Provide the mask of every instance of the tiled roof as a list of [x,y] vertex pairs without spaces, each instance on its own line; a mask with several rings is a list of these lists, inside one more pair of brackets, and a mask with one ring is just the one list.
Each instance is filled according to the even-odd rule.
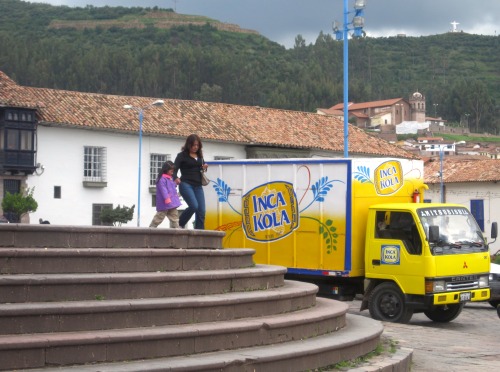
[[[389,99],[385,100],[375,101],[359,103],[349,103],[348,108],[349,111],[354,110],[358,110],[368,108],[382,107],[391,106],[403,100],[403,98],[395,98],[393,99]],[[340,103],[331,107],[330,106],[330,110],[341,110],[343,107],[343,103]]]
[[326,115],[337,116],[343,117],[344,113],[345,112],[341,109],[335,110],[320,108],[318,108],[317,111]]
[[[164,105],[150,108],[144,111],[143,130],[145,134],[181,137],[194,133],[207,140],[267,146],[317,149],[343,153],[343,122],[339,118],[311,113],[246,106],[183,100],[165,99]],[[124,104],[142,108],[149,105],[158,98],[109,95],[19,86],[0,71],[0,105],[37,107],[38,111],[38,121],[42,125],[67,126],[129,132],[137,132],[139,123],[137,111],[123,109]],[[381,139],[371,136],[360,129],[349,125],[349,153],[358,155],[415,158],[415,156]]]
[[[462,158],[458,158],[452,156],[443,158],[443,183],[473,182],[491,182],[500,181],[500,160],[489,159],[481,157],[480,159]],[[439,159],[433,159],[424,164],[424,175],[425,183],[432,184],[440,183],[440,163]]]
[[18,85],[12,80],[4,73],[0,70],[0,106],[11,106],[16,107],[35,108],[40,105],[30,97],[24,93],[24,88]]

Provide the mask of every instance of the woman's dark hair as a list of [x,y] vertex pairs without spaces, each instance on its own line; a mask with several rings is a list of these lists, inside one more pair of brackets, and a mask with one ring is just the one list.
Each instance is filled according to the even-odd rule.
[[161,179],[163,174],[168,174],[168,172],[172,169],[174,169],[174,163],[171,161],[166,161],[162,166],[162,167],[158,174],[156,181],[157,184],[160,179]]
[[190,134],[187,138],[184,146],[183,146],[181,150],[188,155],[189,155],[192,145],[197,141],[199,145],[198,149],[197,154],[199,158],[203,158],[202,145],[202,144],[201,140],[199,136],[195,134]]

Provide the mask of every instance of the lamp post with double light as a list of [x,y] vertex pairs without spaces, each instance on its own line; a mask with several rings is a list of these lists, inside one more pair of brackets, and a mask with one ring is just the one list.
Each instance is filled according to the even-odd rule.
[[163,105],[164,101],[162,100],[157,100],[152,103],[146,106],[142,107],[135,107],[131,105],[124,105],[123,108],[137,111],[139,120],[139,139],[138,162],[138,183],[137,206],[137,227],[140,227],[140,217],[141,195],[141,173],[142,165],[141,167],[142,159],[142,128],[144,113],[145,110],[154,106],[159,106]]
[[466,118],[466,121],[467,129],[471,130],[469,128],[469,118],[470,114],[468,113],[466,113],[464,114]]
[[434,103],[433,105],[434,109],[434,118],[437,118],[437,108],[439,105],[438,103]]
[[336,40],[343,40],[343,59],[344,97],[343,109],[344,115],[344,157],[348,158],[348,31],[353,30],[353,37],[363,37],[364,18],[363,16],[366,5],[366,0],[355,0],[354,7],[354,16],[351,23],[348,22],[348,0],[344,0],[343,7],[343,27],[341,30],[337,21],[334,22],[333,29],[336,36]]

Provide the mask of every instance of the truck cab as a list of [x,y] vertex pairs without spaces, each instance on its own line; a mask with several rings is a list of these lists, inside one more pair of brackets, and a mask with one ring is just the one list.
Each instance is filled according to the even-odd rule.
[[[396,203],[375,205],[369,208],[366,232],[365,251],[365,277],[367,283],[361,310],[368,308],[372,317],[380,320],[404,323],[409,321],[414,312],[423,312],[432,321],[445,322],[453,320],[460,314],[465,303],[469,301],[483,301],[489,298],[488,276],[490,261],[488,246],[476,221],[467,209],[461,205],[430,203]],[[496,239],[496,223],[494,223],[492,237]]]

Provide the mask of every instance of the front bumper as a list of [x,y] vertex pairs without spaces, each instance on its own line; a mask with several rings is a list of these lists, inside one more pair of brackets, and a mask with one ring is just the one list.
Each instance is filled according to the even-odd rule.
[[[478,289],[461,291],[450,292],[436,293],[431,295],[433,299],[433,305],[439,305],[452,304],[464,302],[469,302],[486,301],[490,299],[490,288],[482,288]],[[466,293],[470,293],[470,300],[462,300],[463,297],[468,297]]]

